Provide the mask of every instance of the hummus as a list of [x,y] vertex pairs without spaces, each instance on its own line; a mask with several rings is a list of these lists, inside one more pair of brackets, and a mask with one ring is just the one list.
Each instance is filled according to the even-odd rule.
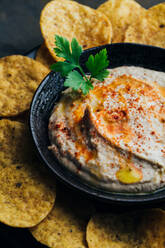
[[108,79],[107,77],[103,83],[97,80],[93,81],[94,88],[87,96],[83,96],[79,93],[67,89],[63,94],[60,100],[55,106],[49,121],[49,135],[51,144],[50,148],[61,163],[81,177],[95,185],[113,192],[137,192],[141,193],[150,192],[165,186],[165,87],[165,73],[150,70],[138,67],[126,66],[111,69]]

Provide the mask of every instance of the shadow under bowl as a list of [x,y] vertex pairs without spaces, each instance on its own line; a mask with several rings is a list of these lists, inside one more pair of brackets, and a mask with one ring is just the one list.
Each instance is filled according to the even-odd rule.
[[[58,161],[53,154],[48,148],[50,144],[48,134],[48,121],[55,103],[58,101],[61,95],[61,91],[64,90],[63,84],[64,80],[59,73],[50,72],[42,82],[35,93],[31,106],[30,113],[30,130],[39,156],[48,168],[49,167],[58,179],[82,193],[94,199],[117,205],[130,205],[158,203],[165,200],[165,189],[162,189],[153,193],[147,194],[130,194],[110,192],[100,188],[91,185],[80,178],[58,162]],[[86,73],[85,63],[90,54],[94,55],[104,48],[106,47],[110,63],[108,68],[113,68],[126,65],[129,66],[137,66],[165,72],[165,49],[149,46],[136,44],[123,43],[111,44],[93,48],[84,51],[81,56],[81,65]]]

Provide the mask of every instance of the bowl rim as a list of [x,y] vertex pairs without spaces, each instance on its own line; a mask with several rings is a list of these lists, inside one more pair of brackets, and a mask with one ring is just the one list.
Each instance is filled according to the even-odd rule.
[[[103,201],[106,203],[111,203],[123,205],[132,204],[145,204],[159,202],[163,201],[164,198],[165,200],[165,187],[153,192],[144,194],[121,193],[116,192],[106,191],[107,194],[105,196],[105,190],[99,189],[95,186],[93,190],[93,186],[87,183],[87,189],[85,180],[81,185],[81,179],[80,181],[80,185],[76,184],[65,177],[62,177],[60,173],[53,167],[49,164],[46,158],[43,154],[38,145],[37,137],[34,131],[34,117],[33,110],[36,103],[37,98],[49,80],[50,76],[54,73],[56,77],[56,73],[52,72],[50,72],[42,81],[36,91],[33,97],[30,108],[29,121],[30,130],[32,137],[34,143],[38,154],[41,159],[44,163],[44,165],[50,169],[53,172],[57,179],[58,179],[70,187],[73,188],[81,193],[85,193],[85,195],[96,200]],[[165,53],[165,49],[163,48],[156,47],[147,45],[132,43],[114,43],[112,44],[107,44],[102,46],[90,48],[88,49],[83,51],[82,55],[87,54],[96,50],[97,49],[101,49],[109,47],[118,47],[122,46],[123,48],[126,47],[140,47],[148,49],[148,48],[157,50],[162,51]]]

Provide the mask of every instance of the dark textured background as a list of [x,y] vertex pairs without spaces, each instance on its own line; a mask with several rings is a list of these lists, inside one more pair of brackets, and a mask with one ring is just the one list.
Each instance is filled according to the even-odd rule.
[[[39,20],[40,12],[44,5],[50,1],[46,0],[0,0],[0,57],[12,54],[23,54],[32,49],[36,47],[42,43],[42,39],[39,26]],[[37,242],[31,235],[28,231],[29,230],[13,228],[0,224],[0,248],[41,248],[45,247]],[[90,6],[96,9],[105,0],[76,0],[79,2]],[[142,5],[147,8],[163,1],[149,0],[137,0]]]
[[[0,0],[0,57],[12,54],[19,53],[23,54],[28,51],[42,43],[42,39],[39,26],[39,20],[40,12],[43,7],[50,0]],[[76,0],[79,2],[90,6],[96,8],[105,1],[103,0]],[[137,0],[142,5],[147,8],[153,5],[164,1],[158,0],[159,1],[153,0]]]

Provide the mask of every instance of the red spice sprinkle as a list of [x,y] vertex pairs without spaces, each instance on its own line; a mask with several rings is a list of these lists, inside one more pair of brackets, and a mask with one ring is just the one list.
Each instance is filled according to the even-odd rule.
[[143,109],[141,105],[138,109],[138,111],[143,111]]
[[61,124],[56,124],[54,128],[57,129],[61,127]]
[[126,85],[128,86],[126,87],[127,91],[130,91],[131,88],[130,85]]
[[143,96],[145,92],[144,91],[144,90],[140,90],[140,92]]
[[118,118],[119,120],[119,116],[115,115],[112,117],[117,120]]
[[65,127],[61,130],[61,131],[66,134],[66,135],[70,137],[71,136],[71,132],[69,128]]
[[137,152],[140,153],[140,149],[138,148],[137,147]]
[[140,134],[138,134],[138,139],[142,138],[142,135]]
[[121,111],[124,117],[125,116],[127,115],[126,111],[123,110]]
[[75,152],[75,157],[78,157],[79,153],[77,152]]
[[114,90],[111,95],[111,97],[115,97],[116,96],[116,92]]

